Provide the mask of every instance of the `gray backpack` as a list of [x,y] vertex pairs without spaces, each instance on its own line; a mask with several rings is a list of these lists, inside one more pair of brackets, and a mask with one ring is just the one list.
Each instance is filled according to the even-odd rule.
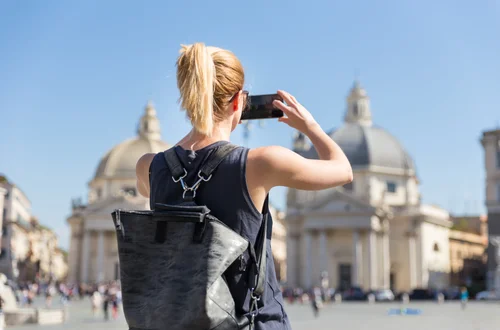
[[[187,174],[173,148],[163,152],[172,176],[172,180],[182,185],[183,193],[179,203],[173,205],[156,204],[153,211],[133,211],[115,210],[112,214],[117,236],[124,313],[130,330],[206,330],[253,329],[255,316],[258,312],[258,302],[264,291],[266,259],[266,237],[268,214],[264,214],[259,234],[255,246],[242,237],[212,215],[207,207],[195,203],[196,190],[202,184],[206,184],[222,160],[237,147],[228,143],[216,149],[202,165],[196,182],[190,187],[184,180]],[[250,286],[250,310],[248,315],[237,315],[234,300],[225,281],[224,272],[243,255],[248,250],[251,262],[247,282]],[[263,210],[267,210],[267,200]]]

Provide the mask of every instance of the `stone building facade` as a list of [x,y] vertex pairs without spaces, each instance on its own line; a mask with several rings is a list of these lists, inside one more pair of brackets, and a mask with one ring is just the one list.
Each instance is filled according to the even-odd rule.
[[450,284],[459,286],[464,285],[470,286],[474,283],[482,285],[485,281],[487,256],[486,251],[488,244],[488,239],[487,216],[452,216],[453,226],[450,231],[450,259],[451,273]]
[[0,261],[0,273],[4,274],[10,279],[20,282],[32,282],[36,280],[46,281],[53,280],[64,280],[67,273],[66,253],[58,247],[58,238],[52,230],[42,225],[31,213],[31,202],[19,187],[8,181],[5,176],[0,176],[0,205],[3,205],[1,219],[2,227]]
[[[414,162],[398,140],[385,130],[373,124],[370,100],[366,91],[356,82],[347,96],[344,124],[329,133],[345,152],[353,168],[354,178],[352,183],[343,187],[314,192],[289,189],[287,197],[287,284],[292,287],[299,286],[306,289],[319,284],[325,273],[331,286],[342,290],[352,287],[361,287],[366,290],[388,288],[398,291],[408,291],[420,287],[445,288],[449,283],[450,263],[449,232],[452,225],[447,211],[433,205],[422,204]],[[297,134],[294,141],[294,150],[305,158],[318,159],[316,151],[304,135]]]
[[484,162],[486,178],[485,181],[485,202],[488,214],[488,229],[489,235],[488,258],[487,285],[488,289],[492,290],[494,289],[500,292],[500,129],[483,132],[481,141],[484,151]]

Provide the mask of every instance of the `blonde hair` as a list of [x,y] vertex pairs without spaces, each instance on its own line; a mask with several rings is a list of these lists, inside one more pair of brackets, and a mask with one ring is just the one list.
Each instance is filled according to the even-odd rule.
[[244,70],[238,58],[230,51],[214,47],[208,47],[201,43],[197,43],[190,45],[181,45],[180,55],[177,61],[177,83],[180,93],[179,103],[186,112],[194,128],[200,133],[210,136],[212,132],[214,124],[224,118],[226,114],[224,112],[230,100],[238,91],[242,90],[244,83]]

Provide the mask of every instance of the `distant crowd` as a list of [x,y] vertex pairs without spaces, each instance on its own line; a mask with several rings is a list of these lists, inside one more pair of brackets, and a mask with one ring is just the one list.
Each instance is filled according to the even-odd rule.
[[120,283],[117,281],[95,284],[69,284],[58,282],[47,283],[39,282],[28,282],[17,284],[11,281],[6,284],[12,288],[19,306],[24,307],[29,307],[33,306],[35,299],[43,297],[45,300],[45,308],[51,308],[55,299],[59,299],[63,306],[77,300],[89,299],[91,310],[94,316],[98,315],[102,310],[102,315],[106,321],[111,318],[116,319],[118,316],[122,299]]

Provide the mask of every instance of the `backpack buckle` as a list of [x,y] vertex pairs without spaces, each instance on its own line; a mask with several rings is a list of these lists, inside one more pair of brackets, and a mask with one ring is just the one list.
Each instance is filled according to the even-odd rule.
[[212,178],[212,174],[211,173],[208,177],[204,177],[204,174],[203,174],[201,169],[198,173],[198,177],[203,181],[207,182],[208,181]]
[[[186,187],[183,192],[182,194],[182,198],[185,200],[194,200],[194,199],[196,195],[196,189],[193,189],[193,187]],[[186,194],[190,191],[193,193],[190,195]]]
[[[187,176],[187,171],[184,169],[185,174],[177,179],[177,181],[173,176],[172,178],[174,182],[179,182],[179,180],[184,191],[182,196],[184,200],[194,200],[194,199],[196,195],[196,191],[202,182],[206,182],[210,180],[212,178],[212,174],[211,174],[207,177],[204,176],[201,170],[198,173],[198,179],[191,187],[185,184],[184,180],[182,179]],[[188,192],[192,192],[192,193],[189,197]]]
[[239,259],[240,263],[238,270],[241,272],[242,272],[246,271],[247,265],[247,264],[243,255],[240,255]]
[[181,181],[182,184],[182,179],[183,179],[187,176],[187,172],[186,169],[183,168],[184,174],[182,175],[178,178],[177,179],[173,176],[172,175],[172,180],[176,183],[180,181]]

